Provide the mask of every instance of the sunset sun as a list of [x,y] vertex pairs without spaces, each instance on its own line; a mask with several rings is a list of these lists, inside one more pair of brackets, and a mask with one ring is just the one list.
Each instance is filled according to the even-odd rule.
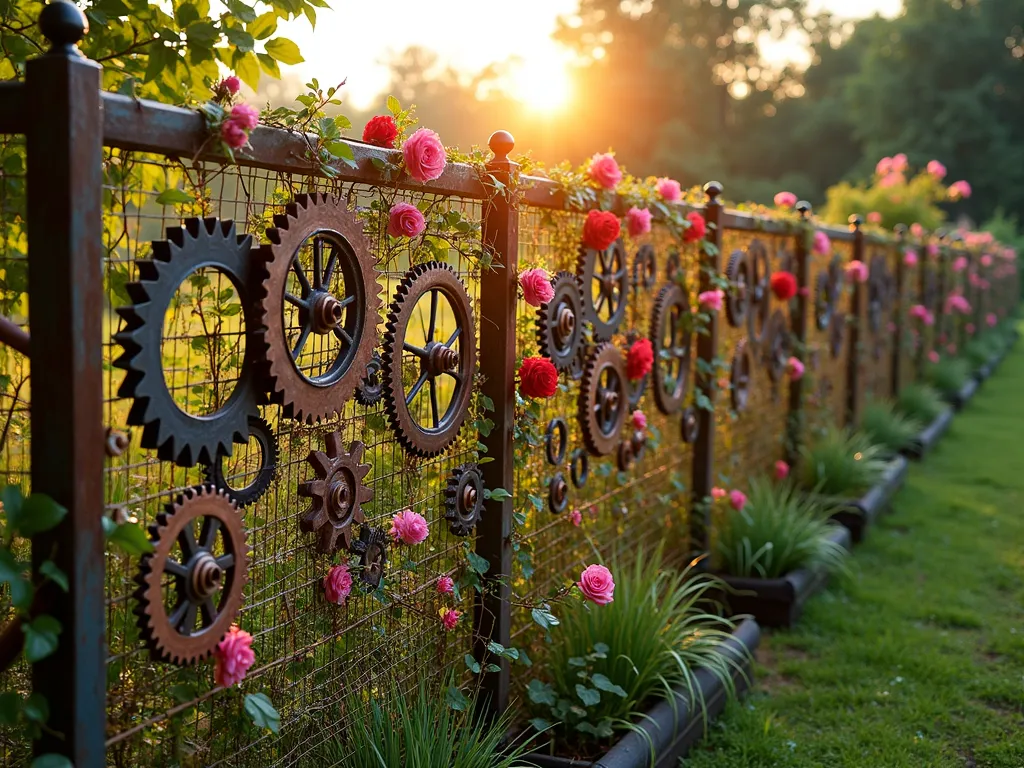
[[554,52],[541,55],[534,55],[522,60],[510,75],[510,94],[532,111],[549,113],[559,111],[566,106],[572,95],[572,87],[564,59]]

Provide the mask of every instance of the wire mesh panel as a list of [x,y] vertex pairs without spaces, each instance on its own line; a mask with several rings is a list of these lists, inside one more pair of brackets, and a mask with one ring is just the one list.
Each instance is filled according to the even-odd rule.
[[[529,607],[576,580],[581,570],[600,556],[628,561],[664,543],[669,557],[686,551],[687,498],[692,455],[681,434],[684,415],[691,417],[695,338],[691,317],[698,264],[696,246],[682,244],[661,224],[641,239],[625,238],[604,252],[580,248],[583,215],[525,207],[520,214],[519,272],[540,266],[554,275],[555,297],[537,309],[520,300],[517,321],[517,357],[546,356],[560,368],[558,391],[549,399],[522,399],[517,406],[517,443],[515,463],[515,509],[519,512],[513,610],[513,635],[518,646],[539,649],[540,634],[532,632]],[[630,348],[643,338],[652,341],[653,370],[641,380],[630,379],[626,361]]]
[[849,343],[850,321],[849,314],[851,290],[845,276],[845,267],[853,258],[853,241],[834,240],[829,254],[813,252],[810,258],[809,285],[811,304],[807,335],[807,376],[805,405],[808,426],[812,430],[818,430],[829,425],[843,426],[847,422]]
[[895,244],[865,243],[865,263],[868,268],[867,291],[867,305],[859,353],[861,367],[859,381],[869,399],[882,400],[892,396],[894,349],[897,327],[897,295],[896,277],[900,252]]
[[917,307],[922,306],[921,295],[921,249],[915,246],[906,248],[902,254],[903,264],[902,280],[898,304],[898,315],[896,319],[900,331],[899,335],[901,346],[898,364],[900,368],[900,380],[902,387],[915,382],[918,378],[919,370],[917,363],[922,343],[922,330],[924,326]]
[[[105,349],[108,424],[131,431],[130,449],[109,464],[106,507],[109,515],[152,525],[158,552],[150,562],[112,552],[107,561],[108,753],[112,764],[332,765],[344,757],[345,697],[373,694],[388,680],[408,689],[448,668],[470,648],[468,620],[447,633],[437,617],[445,597],[434,588],[439,576],[459,572],[469,531],[450,523],[450,488],[479,456],[474,423],[481,412],[473,392],[482,209],[479,202],[232,167],[194,165],[113,150],[106,155],[105,233],[110,342]],[[268,694],[282,714],[282,737],[253,728],[239,694],[216,686],[207,650],[178,636],[198,635],[225,603],[209,604],[192,580],[184,587],[177,571],[207,552],[221,568],[222,594],[238,593],[237,624],[252,634],[256,660],[244,687]],[[204,451],[219,427],[210,414],[227,413],[254,387],[253,378],[277,396],[242,417],[242,433],[229,458]],[[191,516],[188,489],[210,479],[245,505],[240,529]],[[397,202],[412,202],[431,223],[444,218],[449,236],[389,239],[387,211]],[[425,517],[431,533],[422,545],[404,546],[388,535],[393,515],[407,508]],[[343,607],[325,599],[324,579],[333,564],[348,563],[357,584]],[[361,359],[367,376],[346,386],[339,371],[352,359]],[[207,429],[174,431],[180,412],[211,420]],[[373,319],[363,337],[350,308],[359,307]],[[258,366],[249,353],[254,345],[266,345]],[[234,224],[187,221],[192,217]]]
[[780,271],[795,273],[793,236],[752,233],[726,229],[723,233],[722,260],[731,287],[719,324],[719,357],[721,364],[718,386],[714,464],[717,484],[726,487],[745,487],[749,477],[772,471],[774,463],[784,457],[786,428],[789,411],[789,384],[788,361],[791,354],[789,302],[780,301],[771,290],[771,276]]

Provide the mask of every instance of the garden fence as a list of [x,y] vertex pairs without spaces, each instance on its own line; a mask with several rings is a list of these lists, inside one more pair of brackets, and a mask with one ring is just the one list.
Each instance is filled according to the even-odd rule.
[[[799,459],[799,445],[814,428],[855,423],[867,397],[887,397],[924,375],[932,349],[967,342],[991,312],[1005,313],[1019,295],[1014,275],[996,279],[983,251],[946,238],[933,258],[924,239],[822,227],[805,207],[789,220],[723,208],[714,182],[698,210],[709,223],[706,242],[688,243],[663,219],[641,240],[625,238],[604,254],[579,248],[584,210],[570,210],[561,188],[549,179],[519,176],[510,135],[494,133],[486,173],[454,163],[433,183],[386,182],[380,169],[394,154],[352,141],[357,166],[326,176],[309,160],[304,136],[260,126],[233,165],[209,148],[204,120],[195,112],[100,91],[100,68],[76,53],[81,30],[68,20],[45,30],[53,46],[28,64],[26,81],[0,84],[2,259],[5,362],[3,467],[8,481],[50,495],[70,511],[62,525],[31,543],[35,561],[53,557],[71,579],[70,592],[51,596],[49,610],[64,626],[58,651],[42,662],[4,672],[4,688],[39,691],[50,700],[50,725],[36,749],[68,753],[76,766],[333,764],[342,758],[346,695],[381,691],[385,680],[407,688],[503,645],[542,661],[544,643],[530,612],[599,554],[625,562],[662,543],[680,565],[709,550],[715,527],[706,499],[712,489]],[[200,627],[235,620],[253,634],[257,661],[245,684],[269,693],[282,715],[282,736],[246,727],[238,698],[212,684]],[[445,266],[412,264],[410,249],[394,250],[375,211],[397,188],[398,197],[456,221],[459,238],[435,245]],[[436,579],[465,572],[469,550],[486,561],[489,589],[454,632],[441,629]],[[338,549],[361,557],[363,581],[386,578],[387,595],[364,584],[341,609],[324,601],[321,582]],[[559,357],[560,390],[548,401],[516,401],[517,361],[536,354]],[[146,560],[106,549],[101,521],[105,515],[157,526],[158,552]],[[504,658],[480,676],[491,707],[501,710],[522,688],[529,670]],[[386,535],[393,514],[409,507],[426,517],[432,534],[416,551],[396,547]],[[518,295],[518,271],[537,265],[556,275],[557,299],[537,310]],[[221,487],[252,490],[238,522],[209,499],[197,508],[189,490],[212,479]],[[645,336],[656,346],[655,371],[639,384],[624,380],[623,350]],[[725,306],[696,334],[689,316],[720,273],[731,280]],[[205,546],[216,565],[222,601],[214,607],[196,561]],[[791,302],[773,297],[769,276],[782,269],[796,275],[800,291]],[[5,765],[21,760],[30,748],[12,728],[0,732]],[[955,287],[970,298],[973,315],[946,314],[941,303]],[[854,259],[868,266],[868,281],[850,285],[845,268]],[[107,428],[129,435],[128,446],[106,453]],[[635,407],[649,418],[646,439],[627,425]],[[918,303],[938,319],[928,327],[907,316]],[[529,421],[541,439],[526,447],[515,435]],[[229,458],[215,455],[225,436],[242,439]],[[791,355],[807,365],[802,380],[789,378]],[[827,254],[812,247],[816,230],[832,240]],[[487,175],[516,193],[496,195]],[[192,563],[185,583],[173,558]],[[574,508],[584,517],[579,529],[566,520]],[[343,288],[323,291],[339,273]]]

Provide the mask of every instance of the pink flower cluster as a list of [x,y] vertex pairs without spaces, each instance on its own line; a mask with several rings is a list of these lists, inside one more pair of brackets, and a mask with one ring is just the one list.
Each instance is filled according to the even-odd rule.
[[699,293],[698,302],[701,308],[710,311],[720,311],[724,300],[724,292],[719,289]]
[[857,283],[865,283],[868,277],[868,268],[864,263],[858,260],[852,260],[847,265],[845,270],[848,277],[853,281]]
[[774,198],[775,206],[781,208],[791,208],[795,206],[797,202],[797,196],[793,193],[787,191],[783,191],[776,194]]
[[519,281],[526,303],[534,307],[538,307],[551,301],[554,296],[554,290],[548,272],[542,268],[527,269],[520,274]]
[[972,189],[970,184],[964,180],[954,182],[949,188],[948,193],[949,199],[953,201],[970,198],[972,194]]
[[427,538],[429,531],[427,522],[424,517],[410,509],[406,509],[394,515],[389,533],[394,540],[411,546],[420,544]]
[[926,169],[928,173],[937,181],[942,181],[947,174],[947,169],[942,163],[937,160],[932,160],[927,164]]
[[236,104],[221,125],[220,131],[221,137],[225,144],[232,149],[239,149],[248,143],[249,133],[259,122],[259,113],[255,108],[244,104]]
[[932,312],[922,304],[913,305],[908,312],[909,316],[920,321],[927,326],[932,326],[934,323],[934,316]]
[[969,314],[971,310],[971,306],[968,300],[963,296],[959,294],[950,294],[947,298],[945,304],[945,310],[946,314],[954,313],[963,314]]
[[787,362],[787,369],[791,381],[798,381],[805,375],[805,367],[802,361],[792,355]]
[[343,606],[351,592],[353,580],[346,564],[340,564],[332,567],[324,577],[323,584],[326,598],[328,602],[336,605]]
[[912,267],[918,265],[918,256],[916,250],[912,248],[907,248],[904,253],[904,265]]
[[831,240],[825,232],[819,230],[815,232],[814,236],[812,249],[815,254],[826,256],[831,252]]
[[656,191],[661,198],[667,202],[679,202],[682,198],[682,194],[681,187],[679,182],[669,178],[663,177],[656,180]]
[[214,653],[215,659],[214,679],[217,685],[227,688],[231,687],[242,681],[255,661],[255,656],[251,646],[253,641],[251,634],[241,629],[236,625],[232,625],[224,637],[217,646]]
[[790,472],[790,467],[788,463],[782,460],[775,461],[775,478],[780,481],[785,480],[788,476]]
[[622,180],[622,172],[612,153],[599,153],[592,156],[587,172],[590,179],[606,190],[614,190]]
[[626,214],[627,230],[632,237],[637,237],[651,232],[651,225],[653,214],[649,209],[645,208],[641,209],[634,206],[629,209]]
[[968,259],[964,256],[959,256],[954,260],[952,264],[952,268],[953,272],[958,273],[963,271],[968,265]]

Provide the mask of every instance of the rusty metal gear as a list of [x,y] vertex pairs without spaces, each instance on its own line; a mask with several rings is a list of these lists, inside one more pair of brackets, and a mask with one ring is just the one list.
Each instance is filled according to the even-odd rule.
[[767,251],[763,243],[757,239],[753,239],[747,249],[751,273],[750,310],[748,314],[748,336],[752,344],[757,348],[762,344],[770,315],[772,294],[770,289],[771,275],[771,262]]
[[360,529],[359,538],[351,544],[351,551],[359,556],[359,577],[360,581],[376,590],[380,585],[385,573],[387,561],[387,549],[388,539],[383,530],[363,525]]
[[628,414],[628,391],[625,361],[619,349],[607,341],[597,346],[587,363],[582,377],[578,399],[578,417],[585,445],[592,454],[599,456],[610,454],[615,448]]
[[846,315],[843,313],[836,313],[833,317],[830,325],[829,334],[829,348],[832,359],[840,357],[846,338]]
[[746,252],[738,249],[730,255],[726,270],[726,276],[729,282],[729,289],[726,293],[726,314],[729,324],[734,327],[739,327],[746,320],[750,309],[752,286],[752,277],[750,271],[750,263]]
[[582,449],[575,449],[570,456],[570,474],[573,485],[578,489],[583,488],[586,484],[589,477],[589,457],[586,451]]
[[830,294],[830,278],[827,271],[820,271],[815,279],[814,300],[815,324],[819,330],[824,331],[828,329],[831,322],[833,309]]
[[269,488],[277,469],[279,454],[278,442],[272,428],[262,417],[250,416],[248,423],[250,441],[255,440],[260,454],[259,468],[251,482],[244,486],[236,488],[231,485],[224,471],[225,456],[221,455],[211,464],[205,465],[205,479],[216,487],[228,493],[240,507],[248,506],[263,496]]
[[568,505],[569,489],[562,472],[558,471],[553,475],[548,484],[548,504],[550,512],[554,514],[564,512]]
[[619,443],[616,453],[616,464],[620,472],[625,472],[629,470],[633,464],[636,457],[634,451],[632,440],[628,438]]
[[886,257],[882,254],[875,254],[870,262],[868,284],[868,306],[867,310],[868,326],[872,334],[878,334],[882,327],[882,320],[889,308],[890,302],[889,270]]
[[468,536],[476,526],[482,513],[484,501],[484,483],[479,467],[473,463],[467,463],[455,468],[448,481],[445,491],[445,517],[448,521],[450,530],[453,535],[461,537]]
[[674,248],[669,252],[666,262],[666,280],[671,283],[677,283],[682,275],[681,255],[678,249]]
[[577,270],[583,293],[584,318],[592,326],[594,338],[599,341],[609,341],[625,319],[629,289],[629,270],[625,248],[620,238],[607,249],[599,251],[581,246],[578,257]]
[[359,220],[341,199],[315,192],[300,195],[273,219],[275,226],[266,232],[269,242],[258,249],[255,260],[262,277],[256,313],[262,338],[260,367],[271,402],[281,404],[285,416],[310,425],[339,413],[366,374],[377,339],[376,328],[381,304],[375,260]]
[[653,345],[654,356],[651,374],[653,391],[657,407],[662,413],[671,414],[678,412],[686,395],[690,366],[692,333],[689,301],[684,290],[677,284],[672,283],[662,287],[654,304],[650,324],[651,341]]
[[550,280],[555,293],[550,302],[541,305],[537,311],[537,339],[541,354],[549,358],[557,370],[561,371],[569,369],[578,355],[584,340],[584,315],[583,296],[578,277],[568,272],[559,272]]
[[745,339],[740,339],[737,343],[732,360],[730,382],[732,409],[737,413],[743,413],[748,406],[753,368],[752,358],[748,343]]
[[360,385],[355,391],[355,398],[358,403],[367,407],[375,405],[381,398],[383,393],[383,362],[379,352],[374,350],[367,368],[366,375]]
[[[112,364],[127,371],[118,391],[119,397],[133,399],[126,421],[129,425],[142,426],[141,447],[156,450],[159,458],[189,468],[200,462],[211,463],[220,455],[231,455],[234,443],[246,442],[248,416],[258,415],[258,390],[252,376],[258,343],[251,332],[255,325],[250,307],[251,264],[251,236],[237,234],[234,223],[213,218],[185,220],[184,226],[168,228],[166,240],[153,242],[153,258],[137,262],[140,279],[125,286],[133,304],[116,309],[124,321],[124,328],[112,337],[125,350]],[[233,390],[225,403],[214,413],[202,416],[191,415],[177,406],[165,381],[162,347],[165,317],[180,285],[201,269],[215,270],[227,275],[242,304],[245,351]]]
[[698,415],[696,409],[692,406],[688,406],[682,413],[680,429],[680,435],[683,442],[689,444],[695,443],[700,433]]
[[234,622],[242,603],[244,585],[247,579],[248,554],[241,514],[227,494],[208,485],[186,489],[158,515],[149,529],[153,551],[142,556],[139,571],[135,578],[138,586],[135,592],[137,622],[142,640],[149,647],[152,658],[180,665],[192,664],[210,655]]
[[764,334],[765,338],[763,349],[762,360],[768,371],[771,381],[777,383],[781,381],[785,375],[791,351],[791,343],[789,330],[785,315],[782,310],[775,310],[770,317]]
[[[406,273],[396,289],[386,324],[384,339],[384,405],[391,425],[403,447],[408,451],[422,457],[435,457],[454,442],[469,410],[476,364],[475,330],[469,294],[450,266],[437,262],[430,262],[415,266]],[[439,321],[447,317],[454,320],[454,331],[445,339],[436,339]],[[416,311],[419,301],[429,294],[429,320]],[[415,345],[410,337],[410,330],[421,330],[422,342],[418,336]],[[440,308],[441,296],[445,299],[448,308]],[[446,393],[449,397],[445,406],[441,399]]]
[[655,253],[653,246],[649,244],[644,244],[638,250],[634,258],[633,275],[633,284],[635,289],[651,290],[657,282],[657,269]]
[[568,442],[568,428],[564,419],[559,416],[550,420],[545,433],[545,452],[548,463],[555,466],[560,465],[564,460],[567,452]]
[[307,459],[317,477],[299,484],[298,495],[311,500],[298,525],[303,532],[317,534],[317,551],[331,554],[340,548],[339,538],[346,549],[352,545],[352,523],[363,523],[365,518],[362,505],[372,500],[374,491],[362,483],[371,468],[371,464],[360,464],[365,446],[360,442],[351,442],[346,453],[342,447],[342,434],[337,431],[325,435],[325,451],[312,450]]

